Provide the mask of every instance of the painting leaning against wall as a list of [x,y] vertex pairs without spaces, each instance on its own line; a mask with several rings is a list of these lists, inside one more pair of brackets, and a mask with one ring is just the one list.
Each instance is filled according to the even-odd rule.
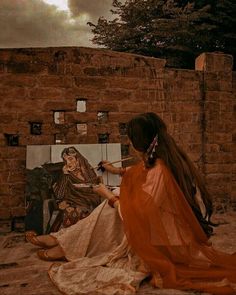
[[[58,231],[59,229],[68,227],[74,224],[79,220],[84,218],[90,214],[102,201],[100,197],[92,191],[91,184],[98,184],[101,180],[101,173],[92,168],[102,160],[109,159],[109,154],[118,159],[121,157],[120,149],[120,145],[116,144],[109,148],[111,144],[105,145],[91,144],[89,145],[76,145],[72,146],[66,145],[44,146],[29,146],[27,150],[27,170],[26,195],[26,203],[27,213],[25,221],[26,230],[34,230],[39,234],[43,234]],[[113,177],[110,181],[111,186],[118,186],[120,180]],[[104,182],[109,185],[107,175],[104,175]]]

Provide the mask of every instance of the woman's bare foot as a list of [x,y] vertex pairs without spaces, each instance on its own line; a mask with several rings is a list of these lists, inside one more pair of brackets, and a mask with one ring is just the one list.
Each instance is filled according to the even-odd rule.
[[52,236],[48,235],[37,235],[36,232],[32,231],[27,231],[25,234],[26,240],[32,244],[38,246],[42,248],[51,248],[57,245],[58,245],[57,239]]
[[57,239],[50,235],[39,235],[41,236],[37,236],[37,238],[40,242],[44,244],[49,248],[50,248],[54,247],[58,245],[58,243]]
[[38,257],[43,260],[47,261],[64,260],[65,260],[65,258],[64,253],[62,249],[59,245],[50,249],[44,250],[39,250],[37,253]]

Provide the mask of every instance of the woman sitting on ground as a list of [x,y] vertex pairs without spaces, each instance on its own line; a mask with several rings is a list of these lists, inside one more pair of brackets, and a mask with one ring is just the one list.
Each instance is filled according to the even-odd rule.
[[[153,286],[166,289],[193,290],[215,294],[236,294],[236,255],[223,253],[215,250],[209,241],[209,237],[212,233],[212,224],[210,220],[212,212],[212,204],[211,199],[199,174],[187,156],[176,144],[172,137],[168,134],[166,126],[162,120],[154,113],[146,113],[133,118],[128,125],[128,136],[134,148],[142,157],[142,161],[125,172],[122,180],[120,198],[116,197],[102,184],[93,187],[95,191],[108,200],[95,209],[92,214],[60,234],[49,237],[42,236],[37,239],[46,245],[55,247],[44,251],[42,257],[60,258],[64,257],[70,262],[60,265],[53,265],[49,272],[52,281],[66,294],[98,294],[129,294],[136,291],[142,279],[149,276]],[[108,203],[112,206],[119,209],[122,217],[122,224],[117,222],[118,215],[116,210],[109,207]],[[90,236],[83,236],[83,228],[90,225]],[[105,164],[104,168],[111,172],[113,166]],[[105,247],[100,251],[96,250],[100,247]],[[125,237],[122,233],[124,227]]]

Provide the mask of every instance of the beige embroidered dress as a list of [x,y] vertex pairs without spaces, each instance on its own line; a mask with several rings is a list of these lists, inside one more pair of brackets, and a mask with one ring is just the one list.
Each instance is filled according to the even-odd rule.
[[117,209],[110,207],[105,200],[87,217],[71,227],[63,229],[56,233],[50,235],[56,237],[65,254],[66,258],[70,262],[53,264],[49,271],[49,276],[59,290],[66,294],[72,295],[85,294],[117,295],[132,294],[136,291],[140,283],[148,274],[141,262],[137,257],[132,254],[128,246],[126,238],[124,234],[122,222]]
[[[236,253],[229,254],[218,251],[213,248],[211,244],[171,173],[162,161],[158,161],[154,168],[145,169],[141,163],[133,167],[126,172],[122,180],[120,198],[120,209],[123,220],[121,221],[118,211],[110,207],[105,201],[94,210],[90,215],[73,226],[54,235],[58,240],[69,262],[61,265],[54,264],[49,272],[50,277],[60,290],[69,295],[82,294],[125,295],[134,293],[138,288],[141,281],[151,273],[153,284],[158,288],[185,290],[193,290],[215,294],[231,295],[236,293]],[[132,248],[132,253],[128,245],[127,240]]]

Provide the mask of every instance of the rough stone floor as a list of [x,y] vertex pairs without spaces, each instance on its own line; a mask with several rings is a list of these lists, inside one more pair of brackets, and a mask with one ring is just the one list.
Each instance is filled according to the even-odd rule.
[[[11,233],[0,237],[0,295],[57,295],[61,294],[54,286],[49,279],[47,274],[47,270],[50,266],[51,262],[40,261],[36,255],[36,251],[37,247],[25,242],[24,234],[20,233]],[[229,253],[236,252],[236,212],[228,212],[224,214],[214,216],[214,221],[222,223],[215,231],[215,235],[211,238],[215,248]],[[174,295],[201,294],[198,292],[183,292],[175,290],[162,290],[154,289],[151,291],[147,289],[147,285],[144,284],[137,294],[141,295],[156,294],[166,295],[169,294]]]

